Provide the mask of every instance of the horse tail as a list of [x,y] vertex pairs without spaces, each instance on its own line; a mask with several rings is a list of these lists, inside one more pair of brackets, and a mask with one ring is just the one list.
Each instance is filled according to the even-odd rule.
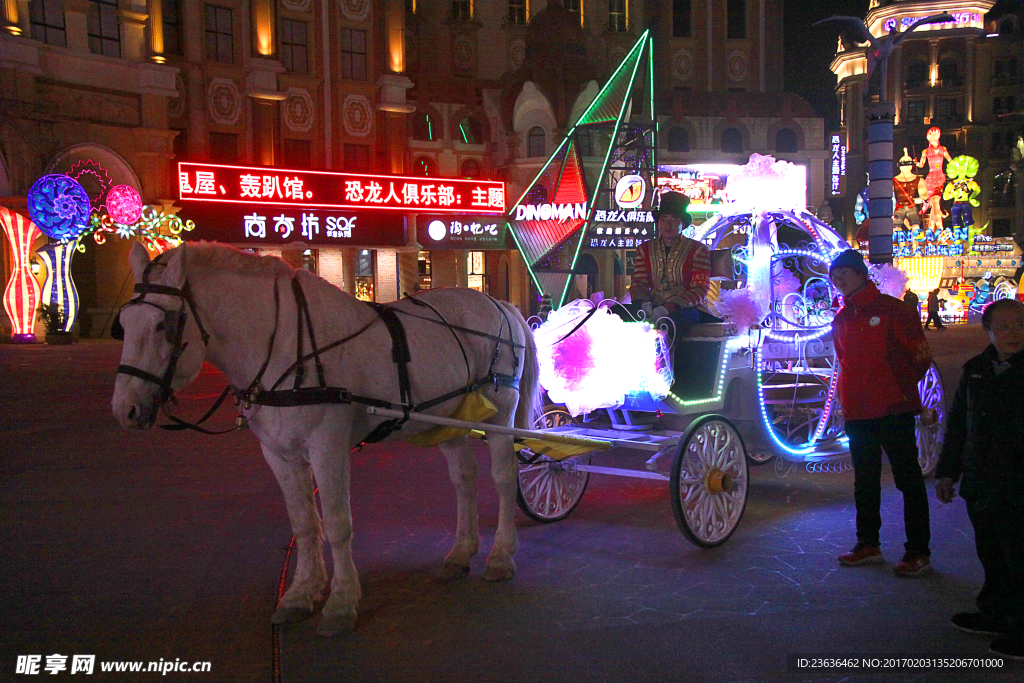
[[537,349],[532,329],[523,317],[518,308],[508,302],[501,302],[521,328],[523,332],[525,352],[522,359],[523,369],[520,379],[519,398],[515,416],[515,427],[522,429],[534,429],[542,411],[542,391],[539,381],[539,367],[537,357]]

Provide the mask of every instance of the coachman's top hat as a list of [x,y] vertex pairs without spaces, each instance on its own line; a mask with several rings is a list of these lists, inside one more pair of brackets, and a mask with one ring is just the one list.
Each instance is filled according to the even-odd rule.
[[680,218],[683,222],[682,227],[686,228],[692,223],[692,217],[687,211],[688,205],[690,201],[689,197],[684,194],[673,191],[661,193],[659,208],[653,212],[655,220],[659,220],[662,215],[671,215]]

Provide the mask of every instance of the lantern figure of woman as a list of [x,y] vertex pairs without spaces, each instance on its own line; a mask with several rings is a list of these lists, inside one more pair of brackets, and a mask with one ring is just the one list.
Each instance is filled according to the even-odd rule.
[[70,332],[76,319],[79,308],[79,297],[70,272],[72,259],[77,244],[76,240],[68,243],[55,243],[44,246],[37,250],[37,254],[47,268],[47,276],[42,291],[42,303],[54,303],[64,311],[65,317],[65,322],[59,331]]
[[31,248],[35,240],[41,236],[41,232],[34,223],[27,218],[0,205],[0,224],[6,235],[13,256],[10,276],[3,297],[3,304],[12,324],[12,343],[35,343],[36,339],[33,333],[35,315],[39,300],[39,286],[31,270]]
[[931,127],[926,134],[929,144],[922,154],[917,166],[923,169],[926,159],[928,164],[928,173],[925,179],[928,192],[927,204],[921,210],[929,212],[929,222],[928,229],[938,234],[943,230],[941,203],[942,192],[946,182],[946,176],[943,169],[943,161],[952,161],[947,149],[940,144],[941,129],[937,127]]

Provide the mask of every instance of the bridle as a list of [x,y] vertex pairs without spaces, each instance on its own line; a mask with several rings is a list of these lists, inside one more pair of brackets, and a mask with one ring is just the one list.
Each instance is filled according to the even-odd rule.
[[[201,335],[204,345],[208,345],[210,337],[202,323],[187,280],[180,288],[150,283],[149,278],[151,268],[156,265],[164,265],[158,258],[148,264],[143,274],[143,281],[134,285],[134,293],[138,295],[120,308],[112,324],[111,335],[114,339],[124,340],[124,330],[120,323],[120,312],[129,306],[142,304],[151,306],[163,312],[165,339],[172,347],[170,360],[163,375],[159,376],[134,366],[122,364],[117,367],[117,374],[127,374],[158,385],[160,390],[154,402],[158,407],[165,405],[173,396],[172,383],[178,362],[189,344],[183,341],[185,325],[187,321],[186,303],[191,312]],[[177,297],[182,301],[178,310],[168,310],[155,303],[145,300],[146,294],[159,294]]]

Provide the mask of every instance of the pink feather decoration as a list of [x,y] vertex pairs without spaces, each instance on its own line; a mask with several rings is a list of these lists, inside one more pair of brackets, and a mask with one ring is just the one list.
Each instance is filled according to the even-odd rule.
[[736,324],[740,334],[746,331],[751,327],[759,323],[764,319],[768,312],[760,302],[752,297],[749,288],[722,291],[720,300],[716,305],[716,310]]

